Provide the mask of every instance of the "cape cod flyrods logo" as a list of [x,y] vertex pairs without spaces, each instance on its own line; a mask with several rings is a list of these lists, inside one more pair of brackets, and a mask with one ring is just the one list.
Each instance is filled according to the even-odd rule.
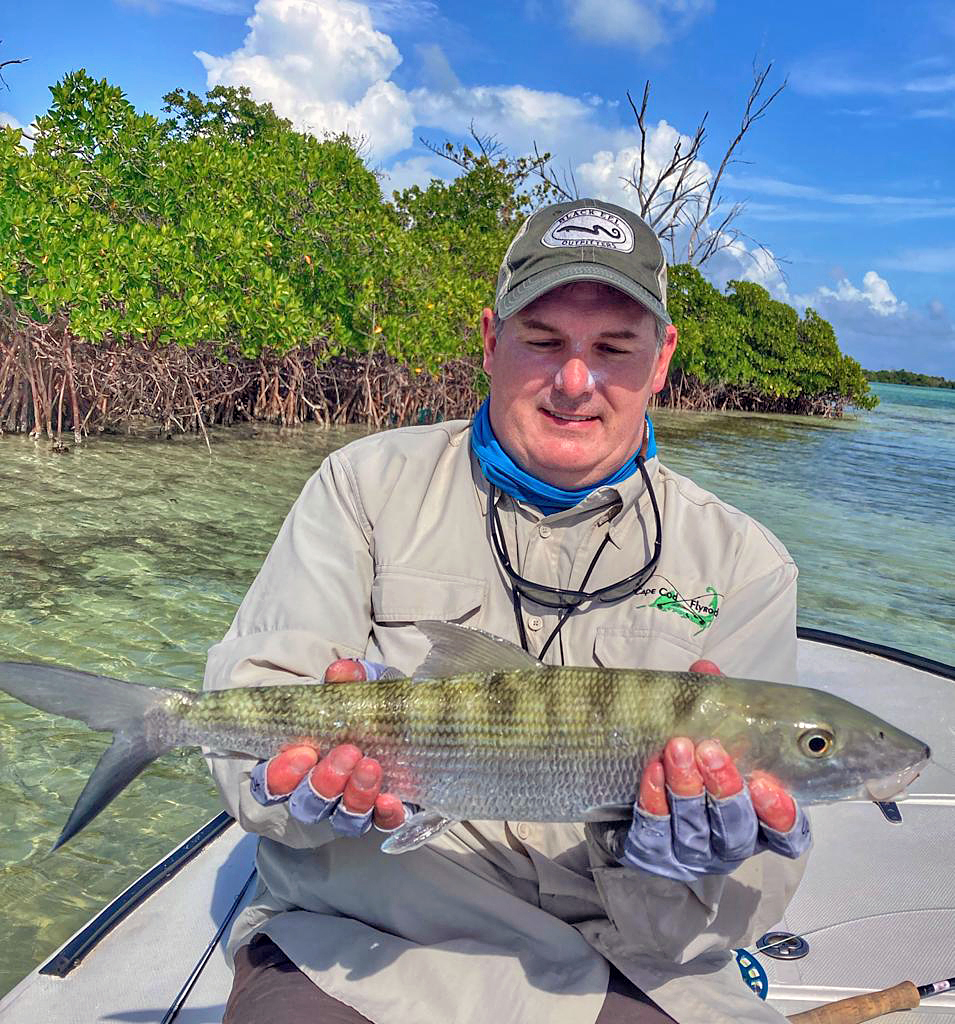
[[599,208],[579,208],[567,212],[554,222],[542,238],[542,245],[552,248],[561,248],[587,245],[629,253],[634,249],[634,236],[630,225],[610,212]]
[[706,586],[704,593],[685,597],[665,576],[654,576],[662,581],[664,585],[656,587],[644,587],[636,595],[654,599],[646,604],[636,606],[650,608],[673,613],[687,620],[696,627],[696,635],[706,630],[718,617],[720,610],[720,602],[724,595],[711,586]]

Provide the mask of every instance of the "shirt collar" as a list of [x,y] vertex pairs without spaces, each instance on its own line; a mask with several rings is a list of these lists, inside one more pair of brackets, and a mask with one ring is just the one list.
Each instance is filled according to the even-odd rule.
[[[621,535],[628,511],[638,506],[641,514],[651,507],[642,473],[638,472],[618,484],[604,486],[592,492],[576,506],[544,517],[536,507],[526,503],[518,502],[496,488],[496,503],[498,507],[511,500],[535,520],[550,523],[560,523],[581,515],[586,515],[599,508],[612,512],[616,506],[617,511],[611,521],[610,540],[616,547],[621,548]],[[472,478],[482,517],[488,514],[491,486],[484,475],[477,458],[467,445]],[[659,469],[659,461],[656,456],[644,462],[651,484],[655,484]]]

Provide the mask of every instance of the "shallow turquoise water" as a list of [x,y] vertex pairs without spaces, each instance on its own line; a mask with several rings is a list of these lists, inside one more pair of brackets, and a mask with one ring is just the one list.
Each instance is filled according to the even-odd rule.
[[[155,442],[104,437],[64,455],[20,436],[0,440],[0,659],[47,660],[143,682],[198,686],[206,649],[222,635],[296,494],[326,453],[360,432],[310,429],[292,433],[236,431],[215,436],[211,458],[201,441]],[[874,413],[838,423],[772,416],[655,413],[662,460],[764,521],[788,545],[800,567],[800,622],[857,635],[952,662],[955,621],[955,393],[878,384],[882,404]],[[87,919],[96,909],[219,808],[197,753],[170,753],[131,786],[90,828],[53,857],[45,857],[107,738],[0,697],[0,897],[7,912],[7,934],[0,972],[1,993]]]

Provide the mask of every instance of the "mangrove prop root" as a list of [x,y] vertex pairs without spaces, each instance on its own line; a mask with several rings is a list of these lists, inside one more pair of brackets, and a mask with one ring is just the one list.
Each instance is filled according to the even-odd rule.
[[[322,341],[281,354],[269,351],[250,359],[237,350],[210,345],[186,348],[127,339],[90,344],[73,337],[62,321],[43,325],[4,317],[0,310],[0,431],[29,433],[35,437],[72,431],[76,442],[89,433],[124,432],[145,424],[160,433],[195,432],[209,444],[207,427],[259,420],[287,427],[310,421],[325,425],[370,424],[378,428],[470,417],[481,400],[477,360],[460,358],[448,362],[435,374],[410,369],[379,350],[363,355],[329,357]],[[845,406],[840,396],[772,397],[745,388],[699,381],[677,370],[654,404],[694,410],[753,410],[841,417]]]
[[370,423],[380,427],[472,416],[480,399],[476,385],[477,363],[463,359],[449,362],[435,375],[416,373],[380,352],[364,356],[328,358],[323,342],[305,346],[283,355],[269,352],[252,359],[236,351],[210,345],[187,348],[128,340],[88,344],[70,335],[63,323],[18,325],[12,329],[0,319],[0,431],[27,432],[36,437],[72,431],[76,440],[95,432],[124,432],[150,423],[158,433],[195,432],[208,441],[208,426],[260,420],[288,427],[312,420],[324,425]]

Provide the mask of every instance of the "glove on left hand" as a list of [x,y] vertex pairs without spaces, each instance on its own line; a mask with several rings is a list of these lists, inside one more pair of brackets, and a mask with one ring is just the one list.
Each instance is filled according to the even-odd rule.
[[777,832],[758,820],[747,787],[733,796],[718,799],[706,793],[695,796],[678,796],[668,790],[669,815],[653,815],[635,805],[633,821],[625,840],[619,863],[682,882],[690,882],[709,874],[729,874],[751,855],[768,849],[793,860],[806,852],[812,845],[810,826],[804,811],[797,804],[795,824],[787,833]]

